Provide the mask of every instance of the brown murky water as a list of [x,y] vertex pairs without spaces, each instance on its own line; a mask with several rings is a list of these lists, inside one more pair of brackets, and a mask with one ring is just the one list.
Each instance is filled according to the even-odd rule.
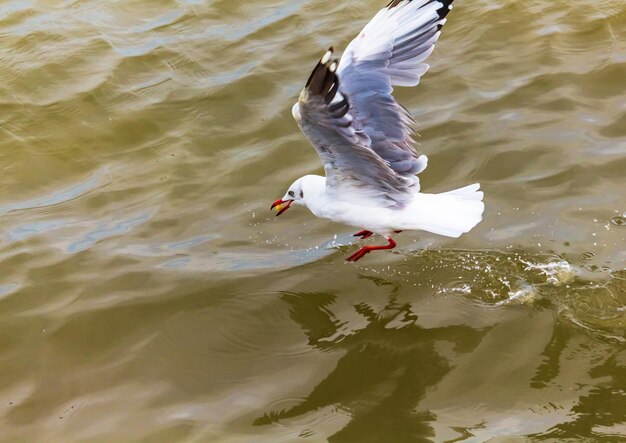
[[268,207],[296,177],[322,168],[293,121],[290,108],[317,59],[328,45],[343,48],[385,1],[289,1],[137,0],[127,1],[13,0],[0,2],[0,436],[6,442],[183,441],[266,442],[293,441],[375,442],[432,441],[618,441],[626,439],[626,3],[606,0],[458,1],[419,88],[398,90],[398,97],[418,119],[421,148],[431,160],[422,177],[423,189],[437,193],[477,181],[483,184],[487,209],[483,223],[457,241],[424,233],[402,233],[396,252],[370,255],[356,265],[343,262],[353,247],[350,228],[315,219],[302,208],[275,220]]

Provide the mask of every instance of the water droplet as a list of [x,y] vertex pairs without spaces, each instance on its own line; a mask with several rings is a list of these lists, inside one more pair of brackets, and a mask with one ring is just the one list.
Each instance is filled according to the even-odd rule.
[[610,219],[610,223],[616,226],[622,226],[626,225],[626,214],[623,216],[615,216]]

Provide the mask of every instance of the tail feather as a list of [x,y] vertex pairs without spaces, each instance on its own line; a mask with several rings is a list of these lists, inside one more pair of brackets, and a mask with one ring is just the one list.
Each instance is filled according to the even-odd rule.
[[417,229],[455,238],[469,231],[481,221],[484,209],[483,192],[479,191],[480,184],[473,184],[468,186],[440,194],[430,194],[420,193],[416,194],[413,202],[406,209],[403,226],[407,229]]

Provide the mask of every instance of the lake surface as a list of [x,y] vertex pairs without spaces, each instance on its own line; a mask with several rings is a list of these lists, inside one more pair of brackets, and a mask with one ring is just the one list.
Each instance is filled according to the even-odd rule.
[[320,162],[294,123],[290,109],[316,61],[331,44],[340,51],[386,1],[216,0],[153,0],[109,1],[15,0],[0,3],[0,440],[10,442],[206,442],[343,442],[624,441],[626,428],[626,3],[606,0],[457,1],[420,87],[396,91],[400,101],[416,116],[421,151],[429,155],[430,166],[420,177],[425,192],[441,192],[479,181],[485,193],[486,213],[481,225],[457,240],[416,231],[399,234],[397,250],[371,254],[355,265],[343,260],[356,249],[351,228],[316,219],[300,207],[276,219],[268,208],[301,174],[322,172]]

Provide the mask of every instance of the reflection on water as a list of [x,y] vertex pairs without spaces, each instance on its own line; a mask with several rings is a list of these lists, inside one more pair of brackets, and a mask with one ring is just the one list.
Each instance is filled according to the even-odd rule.
[[435,434],[430,423],[435,417],[429,410],[420,410],[419,405],[428,388],[436,385],[450,371],[450,362],[438,352],[437,345],[450,343],[453,353],[460,355],[470,352],[477,346],[485,332],[461,325],[427,328],[420,326],[418,316],[408,303],[397,303],[399,286],[379,278],[368,278],[379,287],[391,286],[391,294],[382,310],[376,310],[364,302],[353,306],[356,313],[366,323],[357,329],[347,331],[344,325],[334,318],[329,308],[336,299],[336,295],[315,293],[286,293],[280,298],[290,305],[290,317],[305,331],[310,346],[324,352],[343,352],[335,367],[299,404],[281,411],[271,411],[253,421],[257,427],[278,421],[288,425],[289,419],[331,406],[348,414],[350,419],[341,430],[333,435],[332,441],[382,441],[393,434],[396,441],[426,441]]
[[369,256],[354,266],[343,260],[356,246],[351,229],[316,219],[300,208],[277,220],[268,209],[290,180],[320,170],[319,160],[292,120],[291,107],[322,48],[343,48],[383,2],[170,0],[121,2],[7,0],[0,5],[3,52],[0,67],[0,270],[0,425],[2,441],[444,441],[621,441],[626,436],[624,401],[626,374],[626,231],[625,224],[626,117],[624,82],[626,63],[626,5],[612,1],[478,1],[456,3],[420,87],[396,92],[417,120],[420,148],[431,160],[421,179],[424,191],[438,192],[480,181],[487,207],[482,225],[458,240],[421,233],[401,233],[396,251]]
[[[581,396],[577,404],[572,407],[571,413],[573,420],[557,424],[544,432],[534,435],[540,440],[555,438],[558,439],[564,436],[576,436],[581,437],[594,434],[601,434],[609,438],[622,438],[624,434],[624,424],[626,420],[626,412],[622,406],[626,378],[625,351],[610,351],[608,356],[604,355],[601,362],[592,368],[589,374],[594,380],[607,382],[594,387],[586,394]],[[553,383],[559,372],[560,366],[559,362],[567,352],[567,348],[575,338],[571,330],[560,325],[555,328],[552,338],[544,350],[545,362],[538,368],[531,387],[535,389],[546,389]],[[592,355],[591,346],[584,346],[581,351],[587,350]]]

